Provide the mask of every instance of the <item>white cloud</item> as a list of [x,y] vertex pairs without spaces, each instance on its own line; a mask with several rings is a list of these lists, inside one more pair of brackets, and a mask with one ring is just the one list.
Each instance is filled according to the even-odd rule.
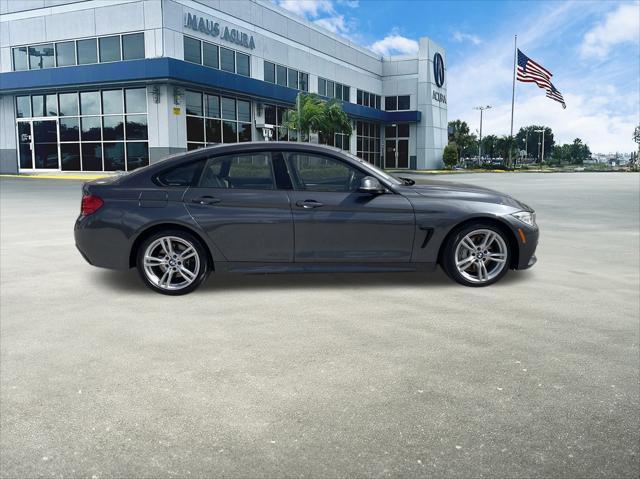
[[633,42],[638,43],[640,38],[640,8],[637,3],[620,5],[616,10],[607,14],[604,20],[600,22],[585,34],[580,48],[580,52],[583,57],[593,57],[604,58],[614,46],[622,43]]
[[339,5],[343,5],[350,8],[355,8],[359,7],[359,0],[336,0]]
[[387,56],[395,54],[407,55],[410,54],[417,54],[419,46],[417,41],[405,37],[397,34],[390,34],[384,38],[373,43],[369,48],[375,52],[383,56]]
[[287,10],[303,17],[309,17],[314,18],[323,13],[334,13],[334,7],[331,0],[279,0],[277,5]]
[[479,45],[482,41],[478,36],[471,34],[464,33],[456,30],[453,34],[453,41],[460,43],[465,42],[469,42],[475,45]]
[[318,25],[334,33],[344,35],[348,34],[350,32],[350,28],[345,19],[343,15],[337,15],[335,16],[323,18],[313,21]]

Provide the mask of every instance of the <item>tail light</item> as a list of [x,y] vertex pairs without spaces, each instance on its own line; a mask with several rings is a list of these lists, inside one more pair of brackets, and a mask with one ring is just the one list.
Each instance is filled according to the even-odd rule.
[[90,215],[96,212],[99,208],[103,206],[104,202],[99,196],[93,195],[85,195],[82,197],[81,208],[81,215],[86,216]]

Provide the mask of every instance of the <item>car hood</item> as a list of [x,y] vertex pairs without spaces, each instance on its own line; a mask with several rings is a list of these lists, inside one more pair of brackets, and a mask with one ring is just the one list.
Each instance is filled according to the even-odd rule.
[[412,191],[422,196],[433,198],[471,201],[507,205],[522,210],[533,211],[530,207],[510,196],[506,194],[493,190],[474,185],[454,182],[434,180],[420,180],[420,184],[403,187],[406,191]]

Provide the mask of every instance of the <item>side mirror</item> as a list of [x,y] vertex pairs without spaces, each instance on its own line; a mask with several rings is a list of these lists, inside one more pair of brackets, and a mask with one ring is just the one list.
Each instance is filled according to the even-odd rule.
[[369,176],[365,176],[367,177],[362,178],[358,191],[364,193],[377,194],[381,194],[385,192],[385,188],[381,184],[375,177]]

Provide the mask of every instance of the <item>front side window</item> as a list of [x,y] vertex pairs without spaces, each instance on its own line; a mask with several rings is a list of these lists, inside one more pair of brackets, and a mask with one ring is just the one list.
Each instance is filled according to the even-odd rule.
[[205,188],[261,189],[271,190],[275,188],[275,183],[272,165],[271,154],[266,153],[252,153],[223,156],[209,159],[203,171],[199,186]]
[[366,175],[362,172],[336,159],[320,155],[301,153],[291,153],[288,157],[298,189],[313,191],[342,192],[354,192],[359,188],[361,179]]

